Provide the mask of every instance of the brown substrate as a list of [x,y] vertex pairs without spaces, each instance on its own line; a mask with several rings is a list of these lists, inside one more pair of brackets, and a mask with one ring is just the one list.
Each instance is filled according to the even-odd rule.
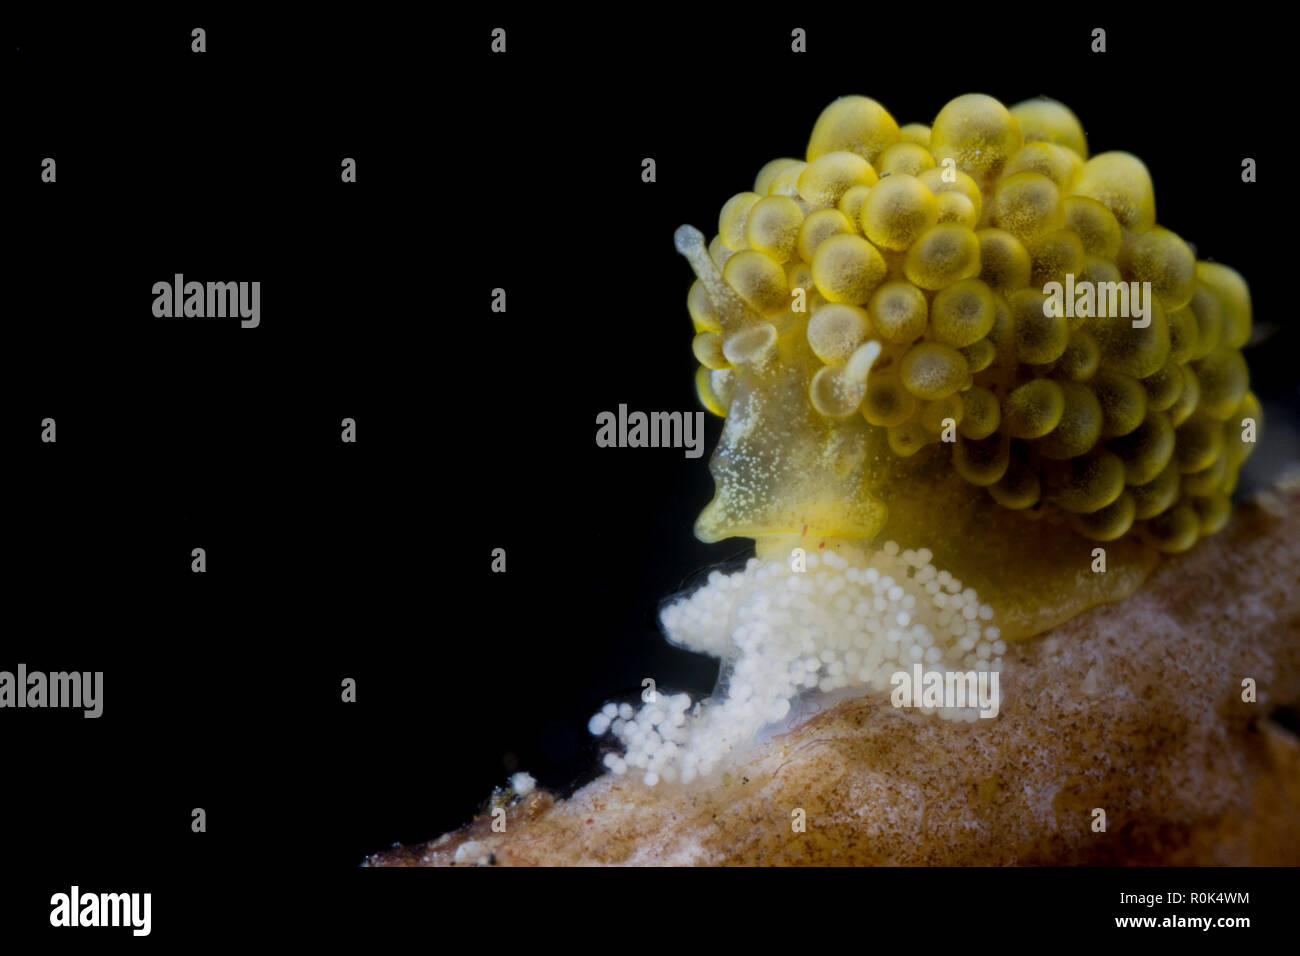
[[[1300,864],[1300,741],[1269,718],[1277,708],[1300,703],[1300,495],[1283,495],[1281,509],[1242,505],[1229,526],[1185,555],[1166,559],[1137,594],[1118,604],[1095,608],[1040,638],[1008,648],[1001,677],[1002,707],[996,719],[959,724],[895,708],[880,698],[846,701],[754,750],[730,772],[702,784],[646,787],[639,780],[605,775],[563,801],[537,791],[507,807],[507,832],[493,833],[487,816],[429,843],[386,850],[368,859],[368,866],[447,865],[468,840],[496,865],[707,864],[719,865]],[[1242,702],[1242,679],[1256,681],[1258,702]],[[806,832],[792,832],[792,813],[806,813]],[[1094,831],[1095,808],[1105,810],[1106,831]]]

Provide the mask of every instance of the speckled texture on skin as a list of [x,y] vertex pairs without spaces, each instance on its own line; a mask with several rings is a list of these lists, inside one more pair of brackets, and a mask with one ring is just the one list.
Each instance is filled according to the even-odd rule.
[[[632,779],[603,776],[564,801],[538,790],[509,807],[507,833],[493,833],[489,816],[427,844],[391,849],[369,858],[368,865],[446,865],[470,838],[486,844],[496,865],[711,864],[715,865],[1202,864],[1300,864],[1300,750],[1296,738],[1266,718],[1276,707],[1300,703],[1300,494],[1289,493],[1283,515],[1241,505],[1228,528],[1190,553],[1166,560],[1139,592],[1120,603],[1095,608],[1042,637],[1009,649],[1002,674],[1002,711],[996,719],[965,724],[894,709],[882,698],[844,701],[785,735],[758,746],[733,771],[690,786],[647,787]],[[1259,703],[1240,702],[1241,677],[1257,680]],[[806,810],[807,833],[791,833],[791,810]],[[1108,832],[1093,833],[1091,810],[1106,808]]]

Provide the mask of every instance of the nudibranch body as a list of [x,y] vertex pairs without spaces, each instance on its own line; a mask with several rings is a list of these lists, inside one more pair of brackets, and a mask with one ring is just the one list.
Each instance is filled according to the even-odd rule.
[[[753,537],[757,554],[739,574],[712,573],[705,587],[666,606],[661,619],[670,641],[723,660],[719,692],[704,707],[681,695],[605,708],[590,720],[592,734],[612,733],[625,750],[604,760],[617,775],[636,769],[648,784],[708,774],[766,725],[784,720],[801,693],[884,688],[907,666],[997,674],[1007,642],[1038,634],[1098,603],[1120,599],[1137,587],[1164,553],[1182,552],[1226,524],[1239,469],[1252,448],[1261,415],[1241,352],[1251,332],[1250,296],[1244,279],[1229,267],[1197,259],[1183,239],[1157,224],[1152,180],[1142,160],[1125,152],[1090,155],[1080,122],[1065,105],[1042,98],[1008,108],[988,95],[964,95],[945,105],[931,125],[900,126],[878,102],[858,95],[837,99],[817,119],[804,159],[777,159],[761,167],[752,189],[724,202],[713,241],[683,225],[674,240],[698,277],[688,293],[699,400],[726,423],[710,464],[717,492],[696,523],[698,538]],[[946,717],[974,719],[971,708],[924,707]]]
[[[930,125],[899,126],[880,104],[862,96],[841,97],[820,114],[803,159],[777,159],[761,168],[753,188],[726,201],[712,242],[690,227],[679,229],[675,242],[698,276],[686,303],[696,328],[697,390],[704,407],[727,420],[711,465],[718,491],[696,524],[699,538],[754,537],[761,557],[887,538],[933,552],[937,562],[977,587],[995,608],[1009,639],[1037,634],[1094,604],[1123,597],[1139,584],[1163,552],[1181,552],[1225,524],[1239,468],[1253,446],[1260,415],[1241,352],[1251,330],[1250,296],[1243,278],[1227,266],[1197,259],[1182,238],[1157,224],[1153,183],[1142,160],[1125,152],[1089,153],[1081,124],[1065,105],[1041,98],[1007,108],[991,97],[971,93],[948,102]],[[1097,544],[1105,547],[1105,573],[1093,570]]]

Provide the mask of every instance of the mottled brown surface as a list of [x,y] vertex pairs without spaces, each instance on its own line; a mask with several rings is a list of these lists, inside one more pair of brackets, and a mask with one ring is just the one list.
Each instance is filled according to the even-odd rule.
[[[1300,497],[1288,493],[1278,515],[1252,505],[1240,506],[1229,528],[1183,556],[1167,559],[1138,593],[1120,604],[1093,609],[1043,637],[1008,649],[1002,675],[1002,710],[997,719],[958,724],[891,707],[886,699],[844,701],[786,735],[755,748],[733,771],[700,785],[647,788],[638,781],[606,775],[561,802],[537,792],[509,807],[507,832],[494,834],[486,817],[433,842],[376,853],[369,865],[446,865],[468,839],[484,843],[498,865],[709,864],[1300,864],[1300,748],[1295,737],[1267,718],[1277,707],[1300,703]],[[1257,680],[1258,703],[1241,702],[1241,678]],[[807,832],[792,833],[791,810],[806,810]],[[1107,832],[1092,832],[1092,810],[1106,809]]]

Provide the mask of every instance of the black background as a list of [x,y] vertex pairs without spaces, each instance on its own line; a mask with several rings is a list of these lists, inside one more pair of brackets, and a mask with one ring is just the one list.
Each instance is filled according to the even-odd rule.
[[[712,492],[705,462],[670,449],[596,449],[595,415],[618,408],[695,411],[686,266],[672,250],[672,230],[688,221],[712,236],[719,207],[773,157],[801,154],[819,111],[839,94],[877,97],[901,123],[928,122],[951,96],[979,90],[1011,103],[1039,94],[1061,98],[1082,118],[1092,151],[1132,150],[1152,169],[1160,221],[1250,281],[1257,321],[1281,327],[1265,347],[1249,351],[1254,387],[1270,407],[1295,407],[1296,330],[1281,300],[1292,246],[1276,231],[1284,189],[1277,47],[1263,24],[1006,14],[985,23],[947,5],[885,14],[840,7],[832,17],[682,14],[636,7],[593,18],[569,13],[411,18],[315,14],[287,22],[193,14],[23,24],[7,47],[4,218],[8,240],[3,348],[8,613],[0,669],[105,671],[105,716],[85,721],[78,712],[5,710],[1,732],[8,868],[19,873],[8,924],[48,927],[48,897],[75,882],[90,890],[152,889],[156,939],[220,930],[198,889],[241,886],[239,904],[269,917],[293,901],[367,900],[357,863],[394,842],[421,842],[459,825],[517,768],[562,791],[588,778],[600,755],[584,731],[591,712],[653,676],[661,687],[708,692],[717,666],[665,645],[654,622],[658,603],[703,569],[745,553],[745,541],[702,546],[690,526]],[[196,281],[262,281],[262,322],[153,318],[151,285],[179,272]],[[1240,183],[1242,157],[1258,159],[1261,183]],[[1092,27],[1108,28],[1108,53],[1088,52]],[[792,27],[808,30],[808,54],[790,53]],[[494,26],[508,29],[507,55],[488,50]],[[58,160],[58,184],[39,182],[43,157]],[[339,442],[341,418],[357,419],[358,443]],[[59,443],[41,444],[39,422],[55,417]],[[191,548],[207,549],[208,573],[190,573]],[[358,183],[340,183],[342,157],[357,159]],[[490,312],[491,289],[507,289],[508,313]],[[189,51],[193,26],[207,29],[207,53]],[[342,678],[357,679],[358,703],[340,702]],[[208,833],[190,832],[192,808],[206,808]],[[508,573],[490,573],[495,547],[507,549]],[[641,182],[644,157],[656,159],[657,183]],[[1082,898],[1086,918],[1105,918],[1105,907]]]

